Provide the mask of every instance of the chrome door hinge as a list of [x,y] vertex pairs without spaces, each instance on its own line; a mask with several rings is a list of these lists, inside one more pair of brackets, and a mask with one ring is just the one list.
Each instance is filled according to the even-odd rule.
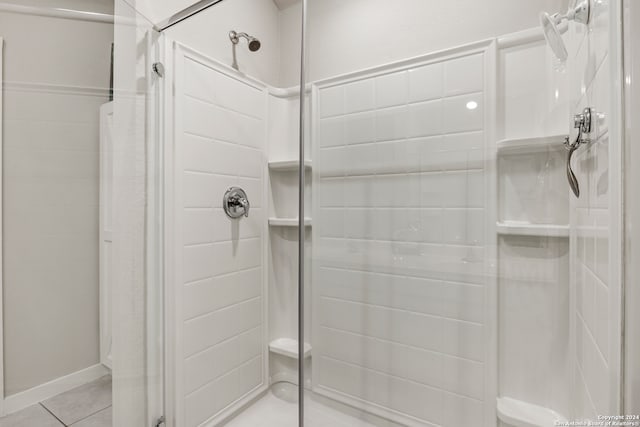
[[166,416],[161,416],[156,422],[154,426],[152,427],[159,427],[165,425],[166,420],[165,417]]
[[152,68],[154,72],[157,76],[161,78],[164,77],[165,73],[165,69],[164,65],[160,62],[155,62],[154,64],[153,62]]

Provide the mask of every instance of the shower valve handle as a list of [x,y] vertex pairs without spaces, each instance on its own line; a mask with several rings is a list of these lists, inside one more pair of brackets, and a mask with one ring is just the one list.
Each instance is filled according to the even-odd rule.
[[231,218],[236,219],[243,216],[248,217],[249,215],[250,204],[247,196],[244,190],[238,187],[230,187],[225,193],[223,200],[223,206],[225,213]]

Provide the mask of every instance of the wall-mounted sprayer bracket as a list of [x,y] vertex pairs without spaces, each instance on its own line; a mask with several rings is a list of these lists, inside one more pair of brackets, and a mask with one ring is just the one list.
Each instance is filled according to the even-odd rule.
[[586,25],[589,23],[590,18],[591,0],[579,0],[572,5],[568,10],[566,14],[562,15],[558,14],[552,16],[557,16],[557,20],[556,24],[558,24],[563,20],[567,20],[572,21]]
[[569,184],[576,198],[580,196],[580,188],[579,183],[571,167],[571,160],[574,153],[581,145],[590,143],[591,139],[585,135],[591,133],[592,123],[592,108],[586,107],[581,114],[576,114],[574,117],[574,128],[579,130],[575,141],[571,142],[569,135],[565,139],[564,145],[568,151],[566,171]]

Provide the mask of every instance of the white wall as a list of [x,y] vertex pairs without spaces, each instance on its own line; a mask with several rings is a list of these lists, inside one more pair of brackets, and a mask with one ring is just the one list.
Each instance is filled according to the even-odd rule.
[[[466,0],[444,1],[404,0],[390,2],[385,0],[309,0],[308,21],[308,78],[313,81],[349,72],[416,56],[474,41],[506,34],[538,25],[538,15],[541,10],[565,11],[568,0],[521,0],[516,2],[509,0]],[[283,86],[297,85],[299,64],[299,45],[292,41],[299,40],[300,3],[281,11],[281,29],[288,32],[282,37],[281,50],[283,61],[281,68]]]
[[226,0],[165,31],[166,36],[221,62],[230,66],[233,62],[233,46],[228,36],[230,30],[245,32],[258,38],[263,44],[258,52],[250,52],[244,39],[237,45],[235,49],[239,70],[243,73],[256,78],[270,85],[279,86],[279,73],[280,56],[279,47],[279,18],[278,9],[272,0]]
[[[5,235],[4,262],[5,394],[11,395],[98,363],[98,126],[100,105],[108,101],[108,92],[113,25],[8,13],[0,13],[0,36],[5,38],[4,75],[4,227]],[[108,2],[93,2],[99,11],[109,11]],[[57,6],[77,7],[79,2],[56,2]]]
[[[266,384],[266,344],[264,274],[264,228],[266,224],[264,184],[267,102],[265,87],[242,79],[237,73],[226,74],[206,59],[179,50],[176,55],[175,95],[176,127],[175,154],[175,216],[174,229],[176,245],[175,287],[177,344],[176,365],[178,392],[177,426],[193,427],[218,416],[230,406],[236,410],[240,401]],[[226,189],[237,185],[246,191],[251,207],[248,217],[232,219],[226,216],[221,202]]]
[[[300,2],[298,0],[294,5],[280,11],[279,21],[280,31],[279,50],[280,48],[279,83],[280,87],[288,87],[299,86],[300,80],[300,67],[301,63],[300,59],[301,51],[301,33],[302,23]],[[309,69],[310,62],[307,62],[307,72],[306,77],[309,77]],[[307,59],[312,53],[307,51]]]
[[[383,0],[309,0],[308,54],[308,78],[315,80],[415,56],[458,45],[538,26],[538,14],[542,11],[565,11],[569,0],[492,0],[488,1],[460,0],[443,2],[418,0],[405,0],[390,2]],[[232,27],[255,35],[263,41],[263,48],[257,53],[249,53],[245,48],[239,49],[239,61],[241,70],[270,84],[282,87],[295,86],[299,79],[299,68],[301,3],[279,10],[272,0],[226,0],[166,32],[169,36],[226,63],[231,64],[231,56],[226,34]],[[128,0],[145,16],[157,23],[193,3],[193,0],[147,2],[143,0]]]
[[31,6],[47,8],[59,8],[107,14],[112,14],[114,11],[114,0],[7,0],[2,3],[10,3],[27,6]]
[[[278,7],[272,0],[227,0],[177,25],[166,31],[167,36],[229,65],[233,64],[233,53],[228,36],[230,30],[250,33],[261,40],[262,46],[258,52],[249,52],[243,39],[236,52],[240,71],[277,87],[280,83],[279,71],[280,59],[279,39],[280,35]],[[152,4],[144,1],[126,0],[142,14],[155,23],[158,23],[195,2],[191,0],[171,1],[159,1]]]

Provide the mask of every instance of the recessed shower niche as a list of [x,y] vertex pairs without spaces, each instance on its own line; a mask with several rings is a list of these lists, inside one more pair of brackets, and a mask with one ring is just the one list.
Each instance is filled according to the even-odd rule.
[[568,236],[569,212],[569,200],[567,191],[565,170],[566,158],[566,151],[563,145],[563,134],[545,137],[505,140],[498,142],[498,160],[499,216],[498,229],[503,234],[515,234],[537,236]]

